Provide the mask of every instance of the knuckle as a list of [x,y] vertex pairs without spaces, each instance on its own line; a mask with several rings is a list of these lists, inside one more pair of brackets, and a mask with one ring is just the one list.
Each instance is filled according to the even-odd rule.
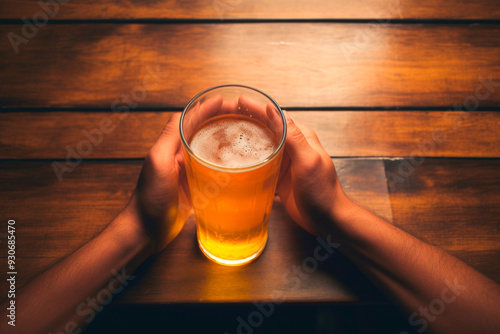
[[311,172],[320,169],[323,165],[323,161],[322,157],[318,153],[314,153],[305,161],[303,161],[304,168],[309,172]]

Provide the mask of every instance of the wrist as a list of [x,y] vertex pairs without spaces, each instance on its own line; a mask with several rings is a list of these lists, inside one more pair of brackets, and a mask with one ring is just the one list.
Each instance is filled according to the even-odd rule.
[[154,242],[148,234],[144,230],[141,217],[138,210],[137,201],[134,193],[126,206],[117,216],[110,225],[109,227],[124,246],[133,249],[139,249],[144,256],[146,258],[153,254],[155,249]]
[[333,199],[330,211],[330,218],[332,222],[332,225],[337,225],[345,221],[345,217],[349,215],[348,214],[354,204],[346,195],[343,190],[338,180],[333,194]]
[[336,236],[337,240],[346,244],[347,248],[355,248],[364,247],[369,249],[375,240],[384,234],[380,232],[387,227],[393,226],[366,209],[350,200],[342,191],[342,194],[335,203],[336,208],[332,208],[331,216],[333,221],[331,233]]
[[331,206],[330,215],[330,228],[328,232],[329,233],[336,236],[340,240],[344,240],[349,239],[349,235],[352,234],[352,225],[353,217],[357,216],[362,208],[357,205],[348,198],[339,184],[336,189],[336,193],[334,199],[334,205]]

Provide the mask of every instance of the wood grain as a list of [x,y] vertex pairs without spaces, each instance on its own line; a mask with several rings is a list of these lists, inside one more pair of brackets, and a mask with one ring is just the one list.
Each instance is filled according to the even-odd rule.
[[[420,167],[402,183],[395,184],[387,194],[386,172],[396,172],[402,160],[360,159],[334,159],[342,183],[348,195],[355,201],[390,219],[407,230],[455,254],[496,281],[500,281],[499,257],[500,253],[499,209],[500,159],[426,159]],[[319,270],[294,289],[291,277],[282,276],[309,255],[316,245],[315,239],[301,231],[290,219],[277,199],[270,218],[270,241],[263,255],[252,265],[241,268],[227,268],[216,265],[205,259],[198,249],[195,240],[194,222],[191,217],[183,232],[166,251],[145,263],[138,273],[138,280],[120,299],[120,303],[242,303],[268,299],[272,291],[284,291],[288,302],[385,302],[374,287],[342,256],[336,255],[321,265]],[[0,210],[16,220],[19,263],[19,286],[24,284],[37,273],[73,251],[103,229],[125,204],[133,189],[139,172],[141,161],[85,161],[65,177],[64,182],[58,182],[48,161],[28,162],[0,161]],[[5,254],[5,243],[0,243],[1,254]]]
[[[0,108],[92,108],[113,109],[183,108],[190,98],[207,87],[228,83],[246,84],[266,91],[284,107],[359,107],[377,108],[394,107],[451,107],[455,104],[469,103],[470,108],[498,107],[500,100],[498,84],[500,77],[500,26],[488,24],[456,25],[432,24],[402,24],[369,26],[364,24],[316,23],[237,23],[233,24],[63,24],[44,26],[28,43],[19,46],[19,54],[15,53],[7,38],[1,40],[0,47],[0,103]],[[0,36],[13,31],[20,33],[21,25],[0,25]],[[481,89],[481,79],[490,76],[495,83]],[[475,97],[478,86],[480,99]]]
[[[496,160],[425,159],[420,166],[413,166],[409,160],[399,159],[397,160],[385,160],[386,171],[390,192],[390,199],[393,210],[393,220],[409,232],[422,237],[428,242],[442,247],[466,261],[473,261],[485,255],[492,258],[493,263],[500,263],[500,206],[500,195],[498,191],[500,182],[500,160]],[[477,266],[482,272],[500,282],[500,266],[496,265]]]
[[[96,0],[80,1],[75,0],[60,6],[53,19],[167,19],[217,19],[221,20],[232,19],[372,19],[376,18],[389,19],[500,19],[500,7],[497,1],[493,0],[462,1],[444,0],[437,1],[429,0],[418,1],[406,0],[362,0],[350,1],[334,0],[330,1],[314,0],[277,0],[273,1],[257,0],[223,0],[205,1],[197,0],[186,2],[181,2],[173,0],[143,1],[133,1],[117,0],[104,2]],[[18,1],[14,0],[0,0],[0,19],[18,19],[24,16],[31,17],[37,12],[41,10],[37,0]]]
[[[433,157],[500,157],[500,112],[474,112],[467,114],[457,112],[393,111],[301,111],[289,113],[297,120],[311,127],[318,135],[322,144],[330,155],[343,157],[384,156],[389,157],[421,155]],[[82,154],[82,158],[143,158],[156,139],[170,117],[171,112],[131,112],[127,114],[107,112],[5,112],[0,118],[0,159],[64,159],[70,149],[78,150],[79,145],[85,150],[83,142],[91,143],[91,151],[87,154]],[[443,137],[435,137],[439,130],[443,131]],[[109,126],[101,126],[109,122]]]
[[[353,200],[425,240],[442,247],[500,283],[500,112],[500,2],[496,0],[459,1],[451,0],[331,0],[249,0],[177,1],[73,0],[57,8],[48,25],[43,25],[15,51],[8,39],[9,32],[23,36],[21,19],[43,15],[39,0],[0,0],[0,91],[0,210],[4,220],[17,220],[17,288],[76,249],[100,232],[125,204],[135,186],[142,159],[173,111],[182,109],[193,95],[210,86],[227,83],[247,84],[264,90],[286,108],[299,108],[294,117],[315,129],[331,157],[415,157],[409,158],[334,158],[342,186]],[[195,242],[195,227],[192,216],[183,231],[168,249],[139,267],[134,281],[90,327],[88,333],[151,332],[236,332],[237,318],[255,310],[254,301],[268,301],[273,291],[287,295],[287,302],[265,323],[264,332],[372,332],[395,333],[414,330],[352,264],[337,253],[295,288],[289,272],[311,254],[318,242],[293,224],[277,198],[271,214],[269,246],[257,261],[244,268],[224,268],[204,259]],[[51,166],[54,159],[65,159],[68,147],[75,149],[88,137],[81,131],[98,129],[105,118],[116,127],[95,144],[83,162],[58,181]],[[437,111],[478,100],[471,114]],[[6,234],[0,230],[0,264],[6,268]],[[442,129],[447,138],[432,147],[433,131]],[[490,75],[495,84],[481,88],[481,79]],[[0,291],[6,291],[5,273],[0,275]],[[415,160],[424,146],[424,160]],[[392,308],[389,317],[379,310]],[[120,100],[128,97],[128,106]]]

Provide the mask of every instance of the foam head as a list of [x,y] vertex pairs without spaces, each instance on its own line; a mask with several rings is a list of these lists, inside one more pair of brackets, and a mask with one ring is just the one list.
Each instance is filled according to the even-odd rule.
[[275,151],[278,145],[272,131],[259,122],[248,117],[239,115],[226,115],[216,117],[203,124],[195,133],[191,139],[190,146],[193,152],[203,159],[211,163],[225,167],[236,168],[254,165],[263,161]]

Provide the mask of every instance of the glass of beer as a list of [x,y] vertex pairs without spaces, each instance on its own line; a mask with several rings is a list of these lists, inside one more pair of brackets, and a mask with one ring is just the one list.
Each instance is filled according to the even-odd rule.
[[254,88],[238,85],[225,85],[207,89],[192,98],[183,111],[180,122],[180,132],[185,158],[186,171],[197,227],[197,238],[200,249],[208,258],[222,265],[235,266],[246,264],[257,258],[265,248],[268,236],[268,221],[272,206],[281,163],[286,133],[286,120],[281,108],[271,97]]

